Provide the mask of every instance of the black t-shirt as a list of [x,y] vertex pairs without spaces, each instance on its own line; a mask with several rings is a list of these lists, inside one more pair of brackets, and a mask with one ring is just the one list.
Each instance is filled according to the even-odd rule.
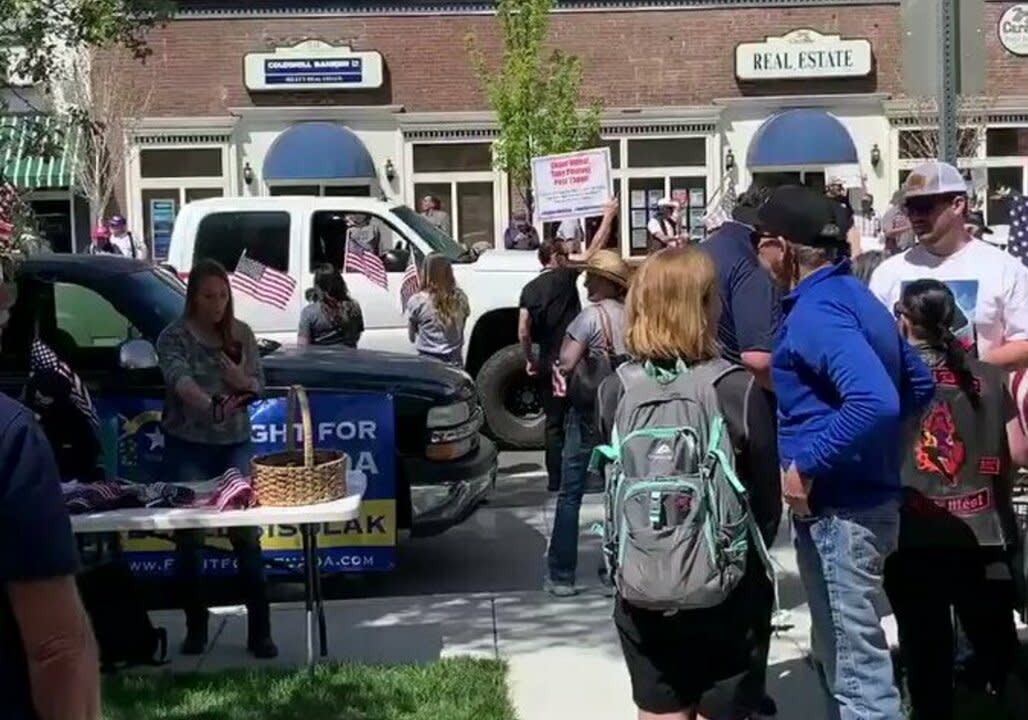
[[518,307],[527,310],[531,319],[531,339],[540,346],[540,368],[546,370],[556,358],[568,326],[581,310],[581,304],[577,282],[579,271],[567,268],[546,269],[523,288]]
[[718,328],[718,339],[724,359],[737,364],[741,363],[741,353],[752,351],[771,352],[781,319],[780,294],[770,276],[760,263],[750,237],[750,227],[741,223],[730,220],[700,246],[713,258],[717,271],[722,307]]
[[69,518],[63,502],[55,460],[46,439],[28,410],[7,396],[0,394],[0,495],[0,575],[5,590],[0,594],[0,706],[4,720],[33,720],[37,717],[32,706],[26,660],[21,638],[7,595],[7,586],[13,582],[47,579],[72,575],[77,571],[77,554]]

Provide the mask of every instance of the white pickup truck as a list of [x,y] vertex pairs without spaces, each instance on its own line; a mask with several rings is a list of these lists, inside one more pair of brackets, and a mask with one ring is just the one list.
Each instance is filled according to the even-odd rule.
[[540,270],[535,252],[487,252],[478,259],[407,206],[364,197],[280,197],[235,197],[206,199],[183,206],[174,225],[167,262],[184,279],[197,258],[213,258],[233,272],[242,254],[297,281],[289,301],[278,307],[237,292],[234,296],[236,316],[249,324],[257,335],[288,345],[296,342],[299,317],[318,266],[327,263],[342,267],[345,250],[346,223],[349,217],[363,215],[376,229],[388,276],[387,288],[382,288],[360,273],[344,273],[351,294],[361,305],[366,328],[359,346],[377,350],[413,353],[400,300],[400,289],[410,250],[419,263],[430,252],[440,253],[452,259],[457,282],[469,297],[471,312],[466,331],[465,367],[478,386],[490,433],[503,444],[515,447],[542,447],[543,419],[534,385],[525,373],[522,354],[517,343],[517,316],[520,291]]

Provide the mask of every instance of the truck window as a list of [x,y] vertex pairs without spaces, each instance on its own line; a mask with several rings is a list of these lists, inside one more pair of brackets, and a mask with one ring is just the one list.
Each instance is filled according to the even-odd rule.
[[142,337],[130,321],[123,315],[105,298],[91,289],[73,283],[53,283],[56,336],[53,340],[58,343],[73,341],[76,350],[116,347],[127,340]]
[[234,271],[241,256],[245,253],[247,257],[275,270],[289,273],[290,227],[290,215],[286,212],[250,211],[215,212],[204,217],[199,223],[194,251],[193,264],[202,259],[213,259],[223,265],[228,272]]
[[[344,265],[347,237],[371,249],[383,259],[387,272],[401,272],[405,269],[409,250],[403,236],[382,219],[373,215],[339,211],[318,211],[313,214],[311,236],[310,271],[316,271],[321,265],[330,265],[341,271]],[[396,244],[402,243],[398,250]]]

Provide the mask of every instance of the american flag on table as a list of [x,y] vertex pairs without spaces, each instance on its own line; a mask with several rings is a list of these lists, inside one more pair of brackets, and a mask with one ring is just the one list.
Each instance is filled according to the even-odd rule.
[[343,271],[360,273],[366,277],[372,282],[386,290],[389,285],[383,260],[374,251],[353,239],[348,237],[346,241],[344,266]]
[[238,261],[235,271],[229,276],[232,288],[260,302],[283,309],[289,304],[296,286],[296,281],[289,275],[266,266],[247,256],[244,250]]
[[1010,199],[1009,218],[1010,218],[1009,235],[1007,247],[1007,252],[1020,260],[1023,264],[1028,265],[1028,198],[1020,194],[1013,194]]
[[215,491],[205,504],[216,507],[220,512],[229,509],[244,509],[253,506],[256,500],[252,485],[249,478],[245,476],[236,468],[229,468],[219,479]]
[[88,390],[76,373],[72,371],[69,365],[60,359],[54,351],[39,339],[33,341],[30,350],[30,370],[34,373],[47,372],[54,373],[68,383],[70,401],[86,418],[94,427],[99,428],[99,423],[97,414]]
[[14,209],[17,198],[17,193],[13,186],[9,183],[3,183],[0,187],[0,243],[10,243],[14,232]]
[[421,283],[414,256],[413,250],[409,250],[409,259],[403,276],[400,290],[401,308],[406,309],[409,298],[421,290]]

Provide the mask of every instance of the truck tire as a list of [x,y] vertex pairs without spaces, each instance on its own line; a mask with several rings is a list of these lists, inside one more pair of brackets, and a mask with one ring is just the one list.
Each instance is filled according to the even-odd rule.
[[489,433],[501,445],[508,448],[537,449],[544,446],[545,421],[534,382],[526,373],[523,353],[519,345],[510,345],[498,351],[488,358],[479,370],[476,381]]

